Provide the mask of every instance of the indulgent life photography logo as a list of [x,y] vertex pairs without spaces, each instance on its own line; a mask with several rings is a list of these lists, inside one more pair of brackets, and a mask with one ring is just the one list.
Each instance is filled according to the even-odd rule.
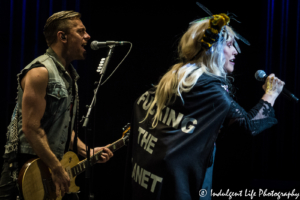
[[285,192],[273,190],[263,189],[248,189],[236,191],[231,191],[230,189],[224,190],[214,191],[212,188],[210,192],[205,189],[201,189],[199,192],[199,196],[202,197],[207,197],[205,196],[209,195],[212,197],[226,197],[230,200],[234,198],[246,197],[250,199],[253,199],[263,197],[270,197],[278,200],[283,199],[298,199],[300,195],[300,193],[296,191],[296,189],[290,190],[292,191]]

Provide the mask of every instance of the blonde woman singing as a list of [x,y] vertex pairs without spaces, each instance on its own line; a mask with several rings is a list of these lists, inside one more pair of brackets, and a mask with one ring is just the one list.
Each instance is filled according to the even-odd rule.
[[235,63],[234,62],[239,50],[236,40],[239,36],[235,33],[229,25],[230,18],[225,14],[219,14],[193,22],[181,39],[178,47],[180,62],[171,67],[168,72],[164,75],[156,86],[139,97],[135,103],[134,115],[132,125],[132,132],[129,146],[126,189],[126,199],[140,199],[147,200],[170,199],[186,200],[193,199],[211,199],[210,194],[215,145],[214,145],[220,131],[227,127],[237,126],[243,129],[243,133],[255,135],[277,123],[274,113],[273,106],[276,99],[282,90],[284,83],[272,74],[267,79],[263,87],[265,94],[248,113],[232,99],[227,74],[233,72]]

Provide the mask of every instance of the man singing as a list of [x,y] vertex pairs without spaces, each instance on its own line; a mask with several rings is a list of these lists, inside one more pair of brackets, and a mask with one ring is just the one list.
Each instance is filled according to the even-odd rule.
[[[80,78],[70,62],[77,60],[83,60],[86,56],[86,52],[85,48],[90,37],[85,27],[80,19],[81,14],[73,11],[62,11],[56,13],[49,17],[44,28],[44,34],[49,47],[45,54],[35,59],[22,70],[18,75],[18,88],[17,103],[13,113],[7,134],[7,142],[5,146],[4,162],[0,182],[0,200],[16,199],[19,194],[16,183],[16,178],[18,172],[25,162],[32,158],[39,157],[51,170],[52,179],[55,185],[57,197],[61,193],[62,196],[69,191],[70,179],[60,162],[66,150],[72,149],[74,140],[75,133],[73,129],[75,120],[76,112],[78,112],[78,89],[76,81]],[[107,162],[113,155],[111,151],[105,147],[98,147],[94,149],[97,152],[103,149],[102,158],[101,163]],[[80,155],[86,157],[86,145],[77,137],[77,148]]]

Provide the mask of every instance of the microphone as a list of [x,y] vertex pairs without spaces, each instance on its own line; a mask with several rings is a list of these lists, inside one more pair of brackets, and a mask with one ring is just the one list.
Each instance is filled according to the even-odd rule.
[[[267,79],[267,75],[266,75],[265,71],[261,70],[257,70],[257,73],[256,71],[255,76],[256,80],[260,81],[264,81],[263,82]],[[294,101],[297,102],[300,100],[293,94],[284,87],[282,91],[283,94]]]
[[100,48],[104,48],[110,45],[112,45],[121,46],[125,44],[129,43],[131,42],[125,41],[109,41],[103,42],[93,41],[90,46],[92,48],[90,49],[97,50]]

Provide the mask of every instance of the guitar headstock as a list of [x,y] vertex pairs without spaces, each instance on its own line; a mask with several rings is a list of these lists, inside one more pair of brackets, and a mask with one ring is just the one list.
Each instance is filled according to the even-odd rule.
[[125,142],[125,145],[128,144],[129,140],[129,138],[131,127],[129,122],[128,124],[123,127],[123,132],[122,137]]

